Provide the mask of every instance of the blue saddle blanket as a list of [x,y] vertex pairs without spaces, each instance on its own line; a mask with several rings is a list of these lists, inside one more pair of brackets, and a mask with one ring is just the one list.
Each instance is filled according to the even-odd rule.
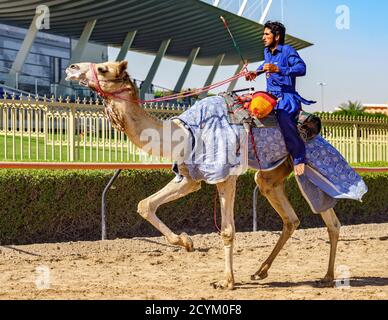
[[[282,134],[279,127],[261,128],[256,128],[252,130],[254,138],[250,137],[242,125],[233,125],[228,122],[228,110],[225,100],[222,96],[216,96],[203,99],[176,118],[185,123],[190,130],[195,143],[192,152],[184,162],[188,169],[191,177],[196,180],[204,181],[210,184],[214,184],[225,181],[230,175],[241,174],[248,168],[243,166],[245,162],[250,168],[263,171],[270,171],[283,163],[289,156]],[[300,190],[314,212],[318,213],[334,207],[338,199],[351,199],[360,201],[367,191],[367,187],[362,179],[349,165],[342,155],[328,142],[322,136],[318,136],[306,143],[306,152],[307,164],[304,176],[296,177]],[[256,155],[253,146],[253,141],[256,146]],[[247,160],[244,152],[248,154]]]

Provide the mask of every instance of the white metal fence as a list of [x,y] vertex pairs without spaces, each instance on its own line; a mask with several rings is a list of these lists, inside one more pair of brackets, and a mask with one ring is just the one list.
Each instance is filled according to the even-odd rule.
[[380,118],[358,117],[342,116],[330,114],[326,114],[321,116],[323,124],[323,130],[322,134],[334,147],[338,149],[345,158],[351,163],[370,162],[382,161],[387,162],[388,160],[388,118]]
[[[0,161],[12,160],[17,161],[53,161],[70,162],[74,161],[85,162],[164,162],[164,160],[154,157],[150,157],[128,140],[125,134],[112,128],[104,113],[101,101],[86,100],[71,102],[69,98],[56,100],[54,98],[42,100],[35,100],[31,97],[23,98],[17,98],[13,96],[0,99]],[[169,118],[182,112],[183,107],[164,105],[148,105],[144,106],[150,113],[163,119]]]
[[[102,103],[98,100],[82,101],[78,100],[71,102],[69,98],[65,99],[49,99],[39,100],[29,97],[4,96],[0,101],[0,161],[31,161],[90,162],[144,162],[159,163],[165,160],[149,156],[136,147],[124,134],[112,128],[104,113]],[[378,161],[388,161],[388,119],[353,118],[330,115],[323,115],[322,119],[323,123],[323,136],[331,143],[352,163]],[[167,119],[179,114],[184,111],[184,107],[166,104],[164,105],[148,105],[144,107],[150,114],[160,119]]]

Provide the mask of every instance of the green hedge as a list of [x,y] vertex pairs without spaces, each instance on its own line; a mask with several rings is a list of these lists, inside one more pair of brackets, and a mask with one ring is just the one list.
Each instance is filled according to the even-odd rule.
[[[100,214],[101,208],[101,193],[112,175],[113,171],[92,171],[0,170],[0,240],[1,244],[17,244],[64,241],[93,240],[100,240],[101,228]],[[160,189],[174,177],[170,171],[124,171],[108,194],[108,235],[109,239],[142,236],[160,236],[159,232],[136,213],[138,202]],[[158,212],[159,217],[175,232],[201,233],[214,232],[213,213],[213,203],[215,187],[204,184],[200,191],[172,203],[163,205]],[[343,224],[350,224],[387,222],[388,202],[386,202],[388,190],[388,174],[363,174],[369,190],[362,203],[348,200],[340,201],[336,208],[339,218]],[[239,178],[235,215],[237,231],[250,231],[252,227],[252,194],[254,187],[254,172],[250,172]],[[322,227],[323,223],[319,216],[312,214],[307,204],[301,195],[294,179],[289,178],[286,189],[294,208],[301,220],[301,227]],[[280,218],[261,195],[258,200],[258,226],[260,230],[281,230],[282,224]],[[220,218],[219,205],[218,207],[218,224]]]

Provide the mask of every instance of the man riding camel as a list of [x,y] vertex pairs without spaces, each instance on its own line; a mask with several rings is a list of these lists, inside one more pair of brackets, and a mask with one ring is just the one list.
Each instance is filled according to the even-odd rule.
[[269,21],[265,25],[263,39],[265,48],[264,55],[265,59],[263,64],[255,71],[249,72],[246,77],[246,81],[252,81],[260,74],[265,72],[267,76],[267,91],[278,98],[278,103],[275,109],[278,122],[284,137],[287,148],[293,159],[294,171],[296,175],[301,175],[304,173],[306,160],[306,152],[305,145],[299,134],[297,127],[297,117],[301,109],[301,103],[309,105],[316,102],[306,100],[299,95],[296,91],[296,77],[306,76],[306,65],[294,48],[285,44],[286,29],[282,23]]

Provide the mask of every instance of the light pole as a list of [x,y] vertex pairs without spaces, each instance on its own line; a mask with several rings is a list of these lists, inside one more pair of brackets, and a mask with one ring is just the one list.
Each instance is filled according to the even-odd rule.
[[320,86],[321,86],[321,104],[322,112],[324,112],[324,87],[327,86],[327,83],[321,82],[316,83]]

